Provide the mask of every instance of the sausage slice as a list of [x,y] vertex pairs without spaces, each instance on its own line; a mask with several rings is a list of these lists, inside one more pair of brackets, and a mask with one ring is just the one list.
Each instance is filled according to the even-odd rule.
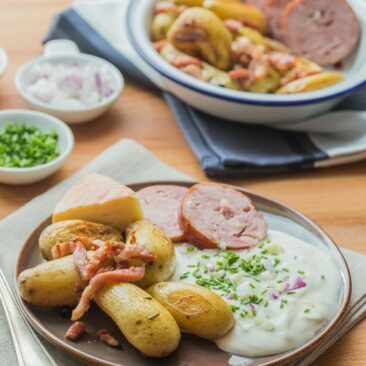
[[281,20],[283,12],[286,7],[292,0],[267,0],[264,9],[267,22],[268,29],[272,36],[278,40],[282,40],[281,27]]
[[240,192],[228,186],[214,183],[199,183],[190,188],[183,198],[181,209],[181,222],[186,240],[195,244],[201,248],[210,248],[225,247],[229,249],[241,249],[254,246],[267,236],[268,225],[260,212],[257,211],[248,197]]
[[332,65],[341,61],[351,53],[359,39],[360,27],[358,20],[352,9],[346,0],[293,0],[288,4],[283,13],[281,21],[281,28],[283,40],[288,47],[295,53],[304,56],[321,65]]
[[170,237],[172,241],[177,242],[184,240],[183,233],[180,224],[179,212],[182,199],[188,189],[186,187],[171,185],[155,185],[140,190],[136,193],[140,200],[145,218],[149,220],[163,231]]

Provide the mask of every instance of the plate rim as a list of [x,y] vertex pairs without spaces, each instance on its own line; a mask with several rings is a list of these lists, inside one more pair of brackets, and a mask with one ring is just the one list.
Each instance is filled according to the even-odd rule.
[[[253,366],[275,366],[286,365],[293,361],[300,359],[302,355],[304,355],[316,348],[317,344],[332,333],[344,319],[351,300],[352,290],[352,280],[348,264],[340,248],[325,230],[320,227],[316,222],[296,209],[282,202],[264,195],[242,187],[225,183],[219,183],[233,188],[247,195],[252,199],[271,203],[271,206],[279,207],[293,213],[306,223],[322,236],[321,240],[326,239],[337,253],[343,265],[343,269],[339,269],[339,273],[344,279],[344,289],[343,300],[338,310],[320,332],[297,348],[279,354],[278,358],[260,363],[253,363]],[[77,348],[77,343],[70,345],[56,336],[43,325],[32,312],[26,302],[22,299],[17,285],[17,281],[24,258],[24,254],[34,240],[36,234],[50,219],[50,215],[39,224],[30,234],[20,249],[15,265],[14,275],[13,277],[15,289],[16,299],[22,314],[30,324],[34,330],[49,342],[60,350],[84,362],[98,366],[128,366],[122,363],[118,363],[110,362],[86,353]],[[155,185],[178,185],[189,187],[200,182],[196,181],[170,180],[168,181],[152,181],[127,184],[128,187],[135,191],[144,187]],[[265,357],[276,357],[277,355],[271,355]]]

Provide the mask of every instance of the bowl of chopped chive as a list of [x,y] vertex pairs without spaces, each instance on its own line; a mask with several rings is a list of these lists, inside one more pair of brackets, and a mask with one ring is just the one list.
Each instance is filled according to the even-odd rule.
[[62,121],[54,117],[44,113],[34,111],[22,110],[6,110],[0,112],[0,183],[16,185],[23,185],[37,182],[49,176],[57,171],[71,153],[74,143],[73,135],[69,127]]

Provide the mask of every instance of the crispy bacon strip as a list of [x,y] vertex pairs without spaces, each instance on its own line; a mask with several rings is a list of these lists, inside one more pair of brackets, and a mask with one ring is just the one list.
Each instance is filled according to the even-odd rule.
[[80,300],[76,308],[73,310],[71,320],[75,321],[81,318],[85,313],[88,309],[90,305],[90,301],[97,290],[101,288],[105,283],[110,282],[134,282],[138,281],[142,279],[145,273],[145,267],[131,267],[128,269],[121,269],[113,271],[101,273],[98,274],[90,280],[90,282],[83,292]]
[[247,69],[246,69],[240,68],[242,69],[237,69],[229,71],[229,75],[231,79],[235,80],[239,79],[246,78],[249,76],[249,73]]
[[233,19],[228,19],[224,21],[224,23],[225,27],[230,31],[234,33],[239,31],[243,24],[241,21]]
[[153,46],[156,51],[159,52],[168,44],[168,42],[165,38],[164,40],[158,41],[153,43]]
[[133,245],[125,246],[124,248],[116,257],[115,255],[115,260],[117,263],[122,262],[128,261],[131,259],[136,258],[140,258],[145,261],[154,260],[156,256],[147,249],[137,244],[131,244]]
[[108,332],[108,330],[104,329],[100,329],[97,333],[97,335],[101,341],[105,343],[109,346],[114,347],[119,347],[120,345],[119,341]]
[[51,251],[52,259],[57,259],[72,254],[72,244],[76,241],[78,241],[82,243],[85,248],[89,250],[94,250],[97,246],[96,242],[98,241],[93,242],[93,241],[86,237],[77,237],[67,242],[62,242],[58,243],[53,247]]
[[179,14],[187,8],[186,6],[182,5],[179,6],[173,3],[166,1],[160,1],[158,2],[157,2],[154,8],[154,14],[163,13],[168,13]]
[[171,63],[174,67],[181,68],[190,65],[196,65],[200,67],[204,66],[203,65],[202,61],[195,57],[187,55],[182,55],[175,58],[175,59],[171,61]]
[[81,322],[82,321],[78,321],[76,322],[75,322],[70,326],[65,335],[65,338],[71,341],[76,341],[82,337],[84,335],[86,326],[85,323]]
[[295,56],[286,53],[278,52],[272,52],[269,56],[269,63],[279,71],[284,72],[289,70],[295,66],[296,60]]

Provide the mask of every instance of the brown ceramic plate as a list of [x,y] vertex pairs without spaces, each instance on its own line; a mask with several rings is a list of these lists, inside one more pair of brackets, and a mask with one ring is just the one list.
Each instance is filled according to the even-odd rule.
[[[47,309],[33,306],[22,301],[18,291],[18,299],[23,313],[34,329],[50,342],[62,350],[86,362],[100,366],[188,366],[224,366],[234,364],[230,361],[231,355],[218,349],[214,343],[184,333],[179,349],[168,357],[161,359],[146,358],[127,342],[109,317],[93,305],[85,317],[88,333],[84,339],[76,344],[64,339],[64,335],[71,322],[62,317],[59,309]],[[313,222],[295,210],[275,201],[254,193],[235,187],[250,197],[258,209],[263,212],[271,228],[283,231],[298,237],[328,253],[333,259],[339,269],[342,279],[339,291],[339,300],[334,306],[334,311],[329,316],[329,320],[319,332],[302,345],[287,352],[267,357],[235,359],[235,365],[260,366],[285,365],[307,353],[319,344],[340,322],[344,315],[351,296],[351,280],[347,265],[339,249],[329,236]],[[38,246],[38,239],[41,232],[52,220],[49,219],[39,225],[27,240],[19,255],[16,271],[16,277],[22,271],[37,265],[43,261]],[[122,349],[116,349],[108,347],[97,340],[95,334],[100,328],[107,328],[119,339],[122,345]],[[131,185],[132,189],[137,190],[154,183]],[[191,185],[186,183],[178,183],[187,186]]]

